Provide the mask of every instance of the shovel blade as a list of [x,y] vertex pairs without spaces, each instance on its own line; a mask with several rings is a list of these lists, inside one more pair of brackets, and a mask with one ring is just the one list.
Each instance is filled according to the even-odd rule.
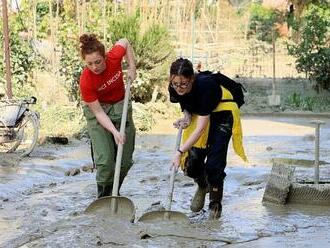
[[135,207],[132,201],[129,199],[125,197],[119,196],[106,196],[108,197],[103,197],[98,199],[94,201],[86,208],[85,213],[87,214],[91,214],[107,218],[115,218],[126,219],[132,222],[134,222],[135,216]]
[[189,218],[184,214],[180,212],[176,211],[152,211],[144,214],[140,217],[138,221],[146,223],[151,223],[164,221],[179,222],[183,223],[187,223],[189,222]]

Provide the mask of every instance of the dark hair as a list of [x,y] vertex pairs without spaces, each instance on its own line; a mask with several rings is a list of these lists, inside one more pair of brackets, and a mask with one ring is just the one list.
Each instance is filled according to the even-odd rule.
[[183,76],[186,78],[190,78],[194,76],[194,71],[192,63],[187,59],[180,58],[173,62],[170,68],[170,76],[175,75],[179,76]]
[[80,48],[81,56],[84,60],[87,54],[90,54],[95,52],[99,52],[101,56],[105,57],[105,48],[103,44],[98,40],[95,34],[82,34],[79,39],[81,44]]

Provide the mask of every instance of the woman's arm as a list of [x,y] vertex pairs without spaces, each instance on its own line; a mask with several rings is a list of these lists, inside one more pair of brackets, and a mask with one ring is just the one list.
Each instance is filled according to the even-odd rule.
[[97,100],[93,102],[86,103],[87,105],[95,116],[98,122],[107,130],[113,134],[116,144],[124,144],[125,140],[125,137],[121,135],[114,125],[111,120],[104,111],[100,104],[98,100]]
[[186,110],[183,111],[184,117],[179,119],[173,123],[173,125],[175,128],[179,128],[180,126],[184,129],[188,127],[190,125],[191,121],[191,114]]
[[118,40],[115,45],[118,45],[116,44],[123,46],[126,50],[125,60],[127,61],[128,65],[129,69],[128,67],[127,75],[131,80],[135,80],[136,76],[136,69],[134,53],[133,49],[129,42],[126,38],[121,38],[123,39]]
[[187,140],[183,145],[181,145],[179,150],[182,152],[185,152],[189,150],[197,141],[200,138],[208,124],[209,123],[210,115],[206,115],[208,116],[198,116],[196,127]]
[[210,116],[208,115],[206,116],[198,116],[196,127],[184,144],[180,146],[180,148],[175,153],[174,157],[172,161],[172,165],[176,168],[178,168],[179,167],[182,153],[183,153],[189,150],[197,141],[201,136],[203,133],[209,122]]

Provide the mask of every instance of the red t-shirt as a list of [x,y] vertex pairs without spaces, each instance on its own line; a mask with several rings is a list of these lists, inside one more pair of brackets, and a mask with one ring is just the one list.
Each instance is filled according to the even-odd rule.
[[123,80],[123,75],[121,65],[122,59],[126,53],[126,49],[120,45],[115,45],[110,51],[106,53],[106,69],[102,73],[98,74],[94,73],[86,67],[83,71],[80,77],[80,88],[82,100],[86,102],[92,102],[96,100],[103,103],[115,103],[123,99],[125,94],[125,90]]

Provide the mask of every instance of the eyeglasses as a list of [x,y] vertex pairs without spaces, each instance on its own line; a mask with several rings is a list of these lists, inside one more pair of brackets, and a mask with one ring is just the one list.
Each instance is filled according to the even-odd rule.
[[184,89],[185,89],[189,86],[190,82],[190,80],[189,80],[185,82],[182,81],[179,83],[171,81],[170,82],[171,87],[173,87],[175,89],[179,88]]

